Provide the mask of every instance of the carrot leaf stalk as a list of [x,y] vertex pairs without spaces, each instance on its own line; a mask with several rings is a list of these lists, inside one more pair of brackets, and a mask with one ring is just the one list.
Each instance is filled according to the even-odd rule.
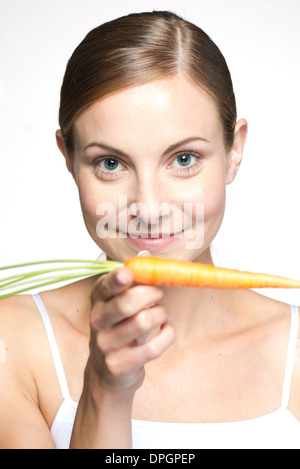
[[[97,275],[109,272],[125,264],[113,261],[84,260],[46,260],[6,266],[0,268],[0,274],[4,271],[10,271],[14,274],[0,279],[0,299],[29,291],[38,288],[62,282],[66,282]],[[38,266],[38,270],[30,270]]]
[[254,273],[216,267],[212,265],[151,257],[137,257],[130,258],[124,263],[114,261],[86,260],[61,260],[39,261],[0,267],[0,273],[7,271],[12,272],[7,276],[0,279],[0,299],[57,283],[104,274],[124,265],[131,269],[136,283],[146,284],[167,285],[225,289],[275,288],[300,288],[300,281],[272,275],[259,273]]

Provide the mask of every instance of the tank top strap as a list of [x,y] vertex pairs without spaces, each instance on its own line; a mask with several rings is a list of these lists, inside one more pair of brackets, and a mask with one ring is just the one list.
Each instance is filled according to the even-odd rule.
[[282,393],[281,403],[281,407],[287,409],[288,407],[290,396],[292,380],[294,365],[296,349],[298,333],[299,317],[299,312],[297,306],[291,306],[291,322],[287,354],[285,372]]
[[50,347],[58,379],[63,398],[65,400],[71,400],[71,399],[67,382],[62,362],[58,347],[51,322],[45,306],[39,294],[34,294],[33,297],[43,320],[49,342]]

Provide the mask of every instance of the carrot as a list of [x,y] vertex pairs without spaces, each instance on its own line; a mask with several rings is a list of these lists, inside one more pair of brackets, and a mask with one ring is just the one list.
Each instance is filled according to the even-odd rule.
[[[220,289],[242,289],[267,287],[272,288],[300,288],[300,281],[264,274],[259,274],[223,268],[197,263],[150,257],[136,257],[128,258],[125,263],[113,261],[71,260],[61,260],[39,261],[0,267],[0,272],[10,270],[16,273],[0,279],[0,300],[10,296],[26,292],[35,288],[43,287],[57,283],[93,276],[101,275],[125,265],[131,269],[136,283],[149,284],[215,288]],[[24,267],[31,268],[36,265],[40,266],[38,270],[23,272]]]
[[262,288],[300,288],[300,281],[292,280],[285,278],[267,274],[246,272],[224,268],[220,268],[210,265],[150,257],[131,257],[124,264],[131,269],[134,275],[134,279],[136,283],[160,285],[167,285],[214,288],[219,289],[239,289]]

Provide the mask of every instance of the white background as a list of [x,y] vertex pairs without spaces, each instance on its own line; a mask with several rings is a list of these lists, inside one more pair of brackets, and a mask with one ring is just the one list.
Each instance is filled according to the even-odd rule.
[[[55,143],[60,87],[67,61],[74,49],[90,29],[106,21],[127,13],[157,9],[169,9],[202,27],[218,45],[225,56],[231,71],[236,95],[239,117],[245,117],[249,124],[249,134],[242,166],[235,182],[228,189],[227,208],[223,225],[215,243],[216,263],[247,270],[262,271],[300,279],[300,228],[299,213],[300,191],[300,154],[299,147],[300,125],[300,0],[163,0],[159,1],[43,0],[0,0],[0,237],[0,265],[52,258],[97,258],[99,251],[87,233],[81,215],[76,188]],[[267,290],[264,294],[292,303],[300,304],[300,291]]]

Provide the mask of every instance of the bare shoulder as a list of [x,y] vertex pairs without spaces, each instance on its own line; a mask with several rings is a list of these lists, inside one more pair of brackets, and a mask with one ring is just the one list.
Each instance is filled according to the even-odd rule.
[[[257,338],[264,355],[267,359],[266,365],[273,376],[278,376],[279,389],[282,390],[284,376],[288,357],[287,355],[289,343],[295,348],[292,351],[292,361],[293,371],[289,404],[288,408],[297,419],[300,420],[300,319],[296,333],[297,337],[296,342],[289,342],[291,327],[291,304],[284,303],[251,291],[242,291],[235,296],[235,300],[246,312],[246,316],[250,318],[254,333],[251,336],[253,343]],[[299,319],[300,309],[298,305],[294,305],[298,307],[298,317]]]
[[238,324],[239,330],[244,331],[249,340],[249,343],[263,351],[263,355],[269,360],[269,364],[274,366],[274,370],[280,369],[284,370],[291,325],[291,305],[250,290],[241,290],[232,294],[232,308],[234,309]]
[[235,308],[242,312],[244,311],[246,315],[253,323],[258,325],[263,324],[268,325],[280,321],[285,321],[290,324],[291,316],[291,305],[277,300],[251,290],[239,290],[241,291],[236,291],[232,297],[233,304]]
[[23,295],[0,300],[0,335],[1,347],[0,380],[0,448],[53,448],[53,442],[48,427],[39,407],[39,396],[35,378],[37,367],[39,369],[45,346],[42,331],[42,321],[37,312],[33,298],[29,295]]
[[5,299],[0,301],[0,337],[2,348],[2,366],[1,370],[2,384],[4,379],[6,380],[6,389],[14,384],[19,384],[18,389],[29,399],[33,402],[37,402],[38,400],[34,376],[35,370],[39,365],[45,343],[43,333],[43,325],[35,304],[33,297],[30,295],[21,295]]
[[[8,298],[0,301],[0,339],[7,344],[6,352],[8,360],[11,356],[15,356],[22,351],[22,355],[25,360],[26,357],[26,351],[30,350],[31,341],[33,337],[37,337],[37,329],[41,326],[32,295],[22,295]],[[19,345],[17,347],[13,347],[14,343]]]
[[266,335],[270,337],[270,341],[278,346],[282,343],[283,354],[285,358],[290,331],[292,314],[291,304],[290,304],[276,300],[255,292],[250,291],[248,292],[249,302],[249,307],[251,307],[254,319],[257,324],[264,328]]
[[[43,376],[46,367],[52,359],[49,349],[49,345],[44,324],[38,307],[32,295],[16,295],[0,301],[0,338],[6,362],[10,364],[11,369],[15,368],[16,374],[20,375],[26,368],[26,376],[34,376],[35,385],[39,381],[43,382]],[[88,293],[84,294],[86,282],[82,281],[59,288],[43,292],[40,296],[48,314],[56,335],[64,342],[64,333],[69,337],[79,327],[77,323],[81,324],[81,312],[86,309],[86,305],[89,301]]]

